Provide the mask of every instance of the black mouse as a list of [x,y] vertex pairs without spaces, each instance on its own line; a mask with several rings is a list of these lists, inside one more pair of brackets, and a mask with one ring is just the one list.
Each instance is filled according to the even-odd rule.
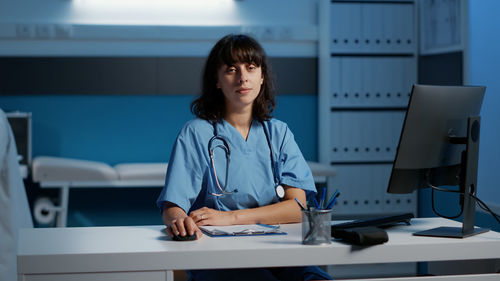
[[196,234],[190,235],[188,234],[184,236],[182,236],[179,234],[180,235],[175,235],[171,238],[175,241],[191,241],[196,240],[197,237]]

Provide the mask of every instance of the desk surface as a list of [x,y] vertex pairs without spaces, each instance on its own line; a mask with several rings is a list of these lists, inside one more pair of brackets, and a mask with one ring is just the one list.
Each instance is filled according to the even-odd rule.
[[301,224],[281,225],[288,235],[242,237],[226,237],[212,238],[205,235],[199,241],[181,242],[171,241],[163,231],[164,226],[61,228],[46,228],[24,229],[20,230],[18,253],[18,273],[23,274],[46,273],[90,272],[166,270],[238,267],[288,266],[300,265],[353,264],[428,261],[500,258],[500,233],[490,231],[486,233],[464,239],[422,237],[412,236],[413,232],[440,226],[460,226],[456,222],[439,218],[412,219],[412,226],[400,226],[389,229],[389,242],[382,245],[363,248],[334,241],[330,245],[308,246],[301,244]]

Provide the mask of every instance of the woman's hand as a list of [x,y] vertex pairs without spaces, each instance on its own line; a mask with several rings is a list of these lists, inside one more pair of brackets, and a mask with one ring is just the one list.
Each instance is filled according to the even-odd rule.
[[167,232],[170,237],[177,235],[183,236],[196,234],[197,238],[198,239],[202,237],[202,233],[194,221],[185,213],[183,209],[179,208],[177,205],[167,202],[165,205],[163,213],[163,219],[164,223],[167,227]]
[[204,207],[197,210],[191,212],[189,216],[194,222],[197,226],[210,225],[230,225],[235,223],[235,217],[234,212],[230,211],[220,211],[210,208]]
[[172,237],[176,235],[184,236],[196,234],[197,239],[201,238],[202,234],[201,230],[198,227],[191,217],[185,216],[187,217],[183,217],[175,219],[174,219],[168,224],[167,229],[168,234]]

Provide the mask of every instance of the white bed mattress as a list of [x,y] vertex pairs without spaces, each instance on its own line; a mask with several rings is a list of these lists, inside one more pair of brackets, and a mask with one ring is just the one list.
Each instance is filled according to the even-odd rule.
[[94,182],[144,180],[157,181],[164,181],[168,163],[125,163],[112,166],[102,162],[92,161],[77,159],[43,156],[33,158],[32,165],[32,169],[33,181],[38,182]]

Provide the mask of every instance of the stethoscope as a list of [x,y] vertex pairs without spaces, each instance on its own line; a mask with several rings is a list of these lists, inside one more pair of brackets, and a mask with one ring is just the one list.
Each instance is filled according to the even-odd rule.
[[[228,180],[230,160],[230,155],[231,151],[228,143],[223,137],[218,135],[217,127],[215,122],[211,122],[213,126],[214,130],[214,136],[209,140],[208,147],[211,163],[216,183],[220,193],[214,192],[210,194],[215,196],[219,196],[236,193],[238,190],[230,191],[226,191]],[[269,147],[270,153],[271,163],[273,176],[276,195],[279,199],[284,199],[285,191],[283,187],[279,182],[277,175],[278,174],[276,170],[277,168],[274,158],[273,151],[269,135],[267,128],[263,122],[261,122],[266,138]],[[214,151],[216,148],[220,148],[224,150],[226,157],[226,167],[225,182],[222,188],[219,182],[216,171],[214,160]],[[212,148],[212,143],[216,140],[223,142]]]

